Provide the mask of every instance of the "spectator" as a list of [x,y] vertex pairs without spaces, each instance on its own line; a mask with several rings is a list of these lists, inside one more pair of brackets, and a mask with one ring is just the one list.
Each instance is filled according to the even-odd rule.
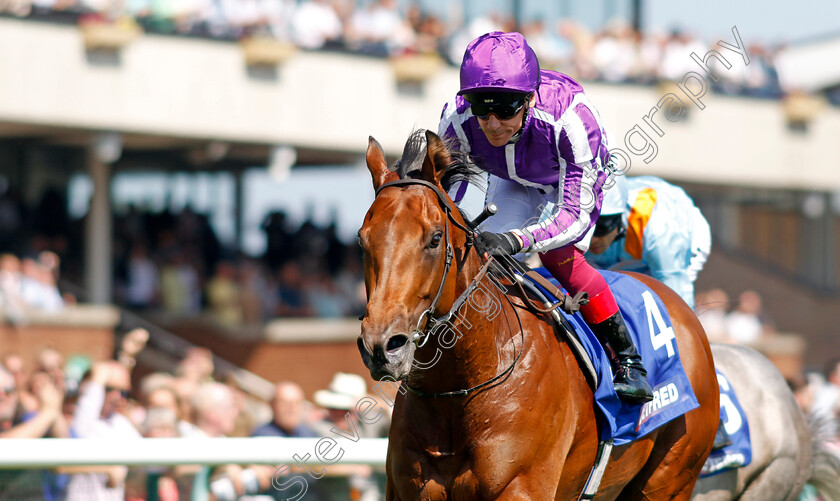
[[178,398],[181,408],[179,415],[184,420],[194,424],[194,411],[192,405],[193,398],[199,385],[196,381],[183,377],[176,377],[172,382],[172,387]]
[[2,360],[2,364],[15,380],[15,385],[17,389],[17,404],[23,413],[35,412],[38,408],[37,398],[29,391],[30,385],[30,378],[29,373],[26,369],[24,361],[22,357],[15,353],[7,353]]
[[150,407],[141,426],[141,432],[145,438],[175,438],[179,436],[177,424],[178,422],[177,415],[172,409],[160,407]]
[[751,344],[760,340],[764,334],[765,328],[760,316],[762,309],[761,297],[755,291],[750,290],[740,293],[737,308],[728,314],[726,318],[727,333],[730,338],[737,343],[746,344]]
[[463,58],[464,52],[463,48],[467,46],[470,41],[485,33],[494,31],[503,30],[503,22],[498,15],[492,14],[488,15],[476,16],[465,25],[460,27],[453,35],[449,45],[448,59],[453,65],[460,66]]
[[637,66],[637,53],[630,27],[623,22],[611,22],[606,31],[598,36],[593,49],[593,62],[600,78],[608,82],[617,83],[626,82],[630,80]]
[[687,72],[696,70],[696,65],[691,57],[691,53],[693,52],[699,55],[705,54],[706,50],[703,44],[692,36],[678,29],[672,31],[668,39],[664,42],[662,60],[660,64],[660,78],[672,81],[680,81]]
[[217,266],[215,275],[207,285],[206,291],[211,312],[215,320],[223,325],[234,326],[242,323],[243,317],[242,305],[240,301],[241,293],[237,280],[237,271],[232,262],[222,261]]
[[277,315],[283,317],[288,316],[293,317],[310,316],[312,311],[303,292],[303,279],[299,267],[296,263],[288,262],[281,267],[278,273],[278,304]]
[[232,30],[232,35],[237,38],[249,35],[255,31],[260,21],[260,6],[257,0],[222,0],[221,3],[224,17],[227,23]]
[[413,49],[420,54],[444,54],[444,49],[443,43],[446,36],[446,28],[442,21],[436,16],[431,14],[424,14],[417,4],[413,3],[409,5],[406,17],[416,35],[415,41]]
[[276,39],[282,41],[287,42],[291,40],[291,21],[295,6],[295,0],[262,0],[260,3],[261,13],[268,29],[268,33]]
[[[206,382],[199,385],[193,397],[192,403],[195,414],[195,423],[198,429],[197,437],[220,437],[229,436],[235,430],[237,416],[239,412],[233,391],[225,385],[217,382]],[[201,496],[201,490],[209,487],[209,491],[218,499],[233,499],[246,493],[254,493],[258,491],[260,483],[257,477],[257,472],[251,469],[244,469],[236,465],[227,465],[217,469],[212,476],[209,468],[202,468],[196,479],[195,488]],[[193,493],[194,497],[197,493],[194,489]],[[262,483],[267,486],[267,481]],[[205,484],[206,479],[210,480]]]
[[[13,438],[39,438],[47,436],[63,436],[67,429],[62,413],[63,389],[53,384],[50,378],[45,373],[41,373],[41,377],[33,377],[33,392],[38,401],[38,409],[22,415],[18,414],[17,388],[14,377],[0,365],[0,439]],[[44,471],[30,469],[28,470],[0,470],[0,500],[20,501],[44,499],[45,494]]]
[[302,388],[296,383],[289,381],[281,381],[276,384],[276,389],[272,402],[273,420],[257,428],[253,432],[252,436],[302,437],[315,437],[319,436],[304,422],[304,409],[306,404]]
[[[156,486],[156,499],[160,501],[175,501],[179,500],[178,487],[171,469],[159,467],[132,468],[126,481],[126,501],[143,501],[150,498],[147,490]],[[140,429],[144,438],[174,438],[179,436],[177,428],[177,416],[171,409],[161,408],[150,408],[146,414]]]
[[2,254],[0,257],[0,308],[12,323],[21,323],[24,319],[24,312],[26,304],[21,293],[21,267],[20,260],[15,256],[11,254]]
[[142,243],[136,243],[132,248],[127,267],[127,279],[125,297],[125,301],[128,307],[141,311],[147,309],[156,304],[159,296],[158,270],[153,261],[149,258],[146,246]]
[[243,323],[248,324],[257,324],[267,320],[267,312],[272,311],[276,308],[276,298],[271,292],[272,286],[269,282],[266,271],[259,263],[252,260],[245,260],[240,267],[240,281],[239,285]]
[[62,309],[64,305],[63,300],[54,281],[52,272],[33,259],[26,259],[22,260],[21,272],[21,295],[27,307],[48,312],[55,312]]
[[341,21],[335,11],[327,0],[306,0],[299,4],[292,17],[292,39],[299,46],[306,49],[319,49],[330,43],[339,42],[343,35],[343,29]]
[[56,422],[62,419],[61,411],[64,394],[63,389],[55,384],[49,376],[44,373],[40,373],[43,377],[33,378],[33,385],[32,389],[38,403],[37,408],[29,412],[23,413],[18,413],[17,385],[13,375],[0,365],[0,438],[40,438],[46,436]]
[[348,46],[353,50],[366,54],[380,56],[399,55],[408,47],[414,44],[415,34],[410,25],[399,14],[394,0],[375,0],[364,7],[357,8],[351,17],[346,36]]
[[541,19],[536,19],[524,26],[522,32],[525,37],[534,50],[541,64],[545,67],[562,71],[568,69],[568,63],[571,58],[573,48],[570,42],[560,37],[555,33],[546,29],[545,22]]
[[788,385],[793,393],[796,400],[805,415],[810,415],[812,413],[816,390],[814,386],[806,376],[802,374],[798,374],[790,378],[786,379]]
[[195,268],[188,260],[184,250],[176,249],[171,253],[167,265],[161,270],[161,287],[162,299],[165,310],[170,313],[186,315],[195,314],[200,311],[200,293],[199,278]]
[[[317,391],[314,395],[315,403],[327,410],[327,415],[322,421],[312,423],[312,427],[320,436],[355,435],[364,438],[378,438],[387,437],[388,421],[383,410],[382,418],[373,424],[361,420],[356,413],[357,402],[367,397],[365,380],[360,375],[339,372],[335,374],[327,389]],[[331,498],[336,500],[351,499],[378,499],[378,490],[371,467],[365,465],[336,465],[327,470],[327,475],[319,481],[319,489],[330,494]]]
[[[4,252],[12,248],[19,243],[20,234],[24,228],[24,224],[26,212],[26,207],[23,203],[19,191],[13,187],[10,187],[6,180],[0,180],[0,252]],[[4,10],[0,7],[0,13]]]
[[284,264],[295,257],[293,253],[295,235],[291,232],[287,226],[287,216],[283,211],[269,213],[262,222],[261,227],[266,237],[266,250],[263,258],[267,264],[271,269],[275,269]]
[[337,318],[345,315],[349,309],[349,305],[348,298],[341,293],[337,287],[332,277],[326,273],[319,273],[308,282],[306,290],[307,303],[313,306],[315,315],[322,318]]
[[59,279],[60,275],[61,260],[57,253],[50,251],[43,251],[38,254],[37,263],[48,271],[49,271],[52,276],[53,283],[57,283]]
[[196,435],[197,427],[185,419],[183,415],[184,409],[176,392],[171,386],[165,385],[152,389],[145,399],[146,415],[144,419],[148,419],[148,413],[153,410],[163,410],[171,412],[176,418],[175,426],[176,436],[185,437],[191,437]]
[[235,404],[233,392],[226,385],[215,382],[204,382],[199,385],[193,397],[192,404],[195,417],[195,424],[198,429],[197,436],[214,437],[228,436],[234,429],[236,417],[238,410]]
[[176,377],[186,379],[198,384],[203,382],[212,381],[212,376],[214,371],[213,354],[209,349],[200,347],[194,347],[187,350],[186,354],[176,367]]
[[833,357],[826,365],[824,374],[825,378],[825,382],[816,392],[814,396],[813,409],[814,413],[829,419],[836,420],[840,418],[840,357]]
[[357,317],[364,314],[367,301],[366,290],[364,282],[364,278],[361,267],[361,259],[354,255],[345,259],[345,264],[335,280],[335,284],[346,303],[348,311],[345,313],[352,317]]
[[251,398],[240,388],[237,385],[234,378],[230,378],[227,384],[231,391],[234,397],[234,406],[236,410],[236,417],[233,431],[227,435],[231,437],[250,437],[257,424],[265,421],[270,413],[269,408],[257,399]]
[[[273,417],[271,421],[253,430],[252,436],[288,437],[299,438],[314,438],[319,436],[305,423],[305,407],[307,403],[304,398],[304,392],[298,384],[290,381],[281,381],[276,384],[274,396],[272,402]],[[309,477],[307,493],[303,499],[308,500],[316,500],[321,498],[318,492],[317,482]],[[272,466],[259,465],[250,467],[264,477],[273,478],[278,468]],[[270,494],[280,496],[282,492],[271,487],[264,491]],[[283,477],[276,479],[281,482],[285,481]]]
[[729,337],[726,320],[729,302],[729,298],[725,291],[719,288],[715,288],[703,293],[698,294],[696,301],[696,308],[697,316],[703,326],[707,336],[710,342],[715,342],[730,343],[734,341]]
[[[130,420],[119,412],[125,407],[126,399],[131,388],[131,381],[129,371],[125,366],[115,361],[96,362],[91,371],[91,379],[82,383],[78,404],[73,417],[72,426],[75,433],[81,438],[99,438],[120,440],[140,438],[141,436]],[[91,499],[122,501],[125,495],[124,481],[127,473],[126,467],[114,467],[107,473],[79,473],[72,476],[67,491],[67,501],[87,501]]]

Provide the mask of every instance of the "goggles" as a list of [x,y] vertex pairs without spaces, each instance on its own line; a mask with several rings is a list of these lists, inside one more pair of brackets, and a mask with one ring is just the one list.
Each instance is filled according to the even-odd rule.
[[601,237],[607,234],[617,228],[621,228],[622,221],[620,213],[615,215],[604,216],[600,216],[595,226],[593,236],[596,237]]
[[512,118],[522,110],[532,94],[512,93],[471,93],[469,94],[464,94],[464,98],[470,103],[473,115],[483,120],[488,119],[490,114],[495,114],[499,120],[507,120]]

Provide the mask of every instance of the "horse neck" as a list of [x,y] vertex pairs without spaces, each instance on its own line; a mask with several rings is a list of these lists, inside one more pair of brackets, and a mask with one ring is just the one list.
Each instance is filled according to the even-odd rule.
[[[476,288],[458,310],[452,320],[435,329],[427,344],[417,350],[415,358],[424,368],[420,369],[416,366],[409,379],[409,385],[425,392],[445,392],[469,388],[488,380],[505,369],[513,361],[514,351],[521,349],[520,325],[517,320],[517,313],[505,297],[504,293],[485,275]],[[482,265],[477,253],[469,252],[465,259],[457,280],[452,302],[469,287]],[[437,358],[438,362],[428,367],[424,366]]]

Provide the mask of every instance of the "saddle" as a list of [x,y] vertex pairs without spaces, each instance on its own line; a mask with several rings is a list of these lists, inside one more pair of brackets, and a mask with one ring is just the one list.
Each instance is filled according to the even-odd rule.
[[490,268],[492,278],[497,281],[504,276],[515,286],[514,290],[527,308],[536,313],[549,314],[556,330],[563,334],[576,357],[593,392],[597,389],[599,382],[599,375],[589,354],[575,334],[576,330],[558,310],[562,311],[569,315],[573,315],[579,311],[581,306],[588,303],[588,293],[581,291],[573,297],[566,293],[538,272],[517,260],[510,258],[503,261],[492,258],[498,266]]

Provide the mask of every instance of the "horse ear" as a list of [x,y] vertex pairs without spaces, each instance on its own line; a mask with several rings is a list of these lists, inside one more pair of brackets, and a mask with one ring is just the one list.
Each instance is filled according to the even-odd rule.
[[445,144],[438,135],[429,130],[426,130],[426,154],[421,171],[422,178],[435,184],[439,183],[448,165],[447,159],[448,155]]
[[372,178],[374,189],[378,190],[380,186],[398,177],[396,173],[388,169],[383,150],[377,140],[370,136],[369,143],[366,153],[366,162]]

